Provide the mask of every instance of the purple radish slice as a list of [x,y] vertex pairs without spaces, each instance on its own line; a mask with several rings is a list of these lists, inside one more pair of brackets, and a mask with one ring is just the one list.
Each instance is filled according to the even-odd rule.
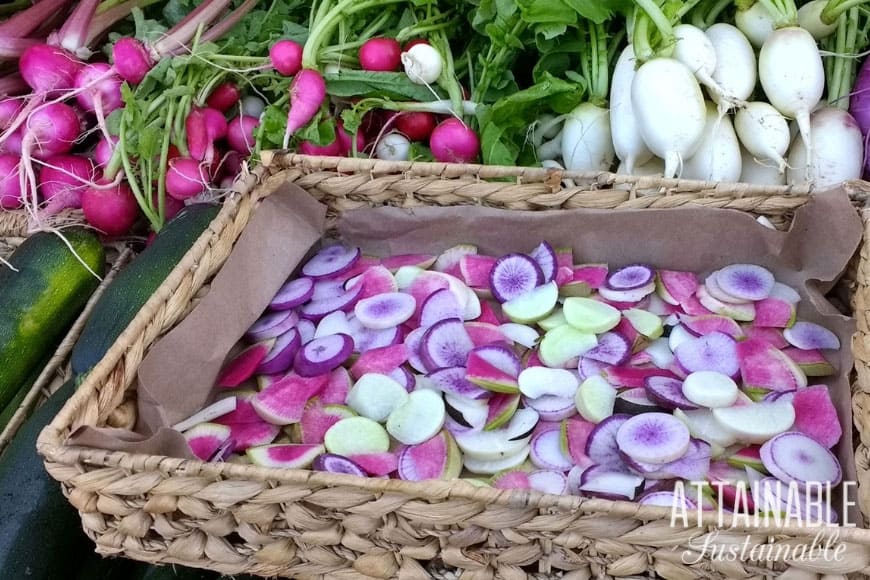
[[316,330],[314,323],[310,320],[304,319],[300,319],[297,324],[296,328],[299,333],[301,342],[304,345],[314,338]]
[[348,458],[334,454],[328,453],[323,453],[314,459],[311,470],[342,474],[354,475],[365,478],[368,474],[363,468]]
[[651,399],[663,407],[670,410],[676,409],[691,410],[696,409],[699,407],[687,399],[683,393],[681,380],[676,378],[652,376],[646,378],[644,384],[646,390]]
[[[710,294],[706,287],[702,285],[697,292],[697,298],[702,307],[708,311],[716,314],[726,316],[738,321],[749,322],[755,319],[755,307],[753,302],[750,302],[738,304],[725,302],[717,299]],[[694,314],[694,313],[683,307],[687,314]],[[706,314],[705,311],[699,314]]]
[[807,435],[797,432],[786,432],[774,437],[762,445],[760,455],[763,463],[768,472],[782,482],[787,483],[796,482],[799,487],[805,488],[808,483],[838,485],[842,475],[840,464],[831,451]]
[[405,367],[403,366],[392,370],[385,375],[389,377],[405,388],[406,391],[410,392],[415,390],[416,383],[416,379],[413,373],[412,373]]
[[428,327],[444,319],[457,318],[463,318],[463,312],[458,301],[453,293],[449,289],[445,288],[436,291],[427,297],[423,303],[420,312],[420,327]]
[[651,464],[637,461],[626,455],[623,456],[629,466],[647,479],[663,480],[677,478],[684,479],[688,481],[702,481],[706,479],[710,468],[711,454],[711,447],[708,443],[695,439],[691,439],[689,448],[685,454],[675,461],[662,464]]
[[649,493],[642,496],[638,501],[639,505],[665,507],[673,509],[678,506],[687,513],[693,513],[697,508],[696,503],[683,495],[678,495],[671,491],[660,491]]
[[527,398],[523,399],[524,405],[537,411],[540,416],[542,421],[561,421],[576,414],[577,412],[573,397],[561,397],[550,395],[545,395],[533,399]]
[[325,279],[314,282],[312,294],[310,298],[311,301],[318,301],[337,298],[345,293],[345,286],[344,282],[340,280]]
[[231,431],[230,440],[233,442],[232,453],[244,453],[248,448],[270,444],[274,441],[281,431],[280,426],[270,424],[261,420],[256,423],[232,423],[228,425]]
[[498,259],[493,267],[490,277],[490,288],[495,298],[502,303],[520,296],[532,290],[544,282],[544,277],[540,267],[532,258],[522,254],[508,254]]
[[466,379],[466,369],[463,367],[444,367],[426,375],[438,389],[445,394],[460,397],[471,399],[486,399],[492,396],[492,392],[472,383]]
[[429,389],[424,389],[417,391],[411,392],[405,402],[394,408],[387,418],[386,429],[393,438],[405,445],[417,445],[433,437],[442,429],[445,418],[445,406],[441,394]]
[[560,442],[563,452],[570,456],[572,460],[575,464],[579,465],[585,462],[591,462],[586,454],[587,443],[591,432],[595,429],[596,425],[579,417],[572,417],[561,422],[560,427]]
[[420,348],[420,356],[427,369],[432,370],[445,367],[464,366],[468,358],[468,354],[474,347],[461,319],[447,319],[439,322],[428,328],[421,341]]
[[519,405],[521,398],[519,394],[498,393],[488,400],[486,421],[483,428],[488,431],[498,429],[507,423],[514,415]]
[[609,470],[607,465],[595,465],[586,469],[581,476],[579,491],[582,495],[593,495],[601,498],[615,500],[631,500],[635,498],[644,481],[642,477],[629,473]]
[[462,280],[470,287],[475,288],[489,288],[490,275],[497,259],[495,257],[473,254],[468,254],[461,257],[459,264],[460,275]]
[[541,469],[548,469],[558,471],[568,471],[574,464],[571,458],[563,452],[561,445],[561,431],[553,429],[539,433],[532,438],[530,456],[532,463],[537,467]]
[[416,371],[420,373],[425,373],[431,370],[435,370],[435,368],[429,369],[425,361],[421,355],[421,347],[423,338],[429,329],[425,328],[418,328],[405,335],[404,345],[408,348],[409,360],[409,365]]
[[790,401],[781,399],[773,402],[760,402],[749,405],[712,409],[712,414],[716,421],[735,436],[738,441],[745,443],[763,443],[775,436],[791,429],[795,419],[795,411]]
[[173,425],[172,428],[177,431],[182,432],[186,431],[199,424],[214,421],[235,411],[238,405],[237,397],[233,396],[228,396],[217,401],[211,404],[184,420]]
[[749,339],[736,344],[736,350],[743,387],[779,391],[791,391],[807,386],[807,378],[798,366],[786,355],[768,343],[758,339]]
[[568,489],[568,481],[566,475],[560,471],[548,470],[537,470],[528,474],[528,479],[531,489],[542,493],[556,495],[563,495],[567,493]]
[[269,309],[279,311],[292,309],[306,302],[311,299],[314,293],[314,283],[313,279],[305,277],[300,277],[284,284],[269,304]]
[[689,374],[682,383],[682,391],[685,398],[699,407],[714,408],[732,406],[736,401],[739,393],[737,385],[731,377],[714,371],[698,371]]
[[802,350],[838,350],[841,346],[838,337],[831,331],[817,324],[809,322],[802,321],[796,323],[790,328],[784,330],[783,335],[788,342],[793,346]]
[[353,339],[349,336],[342,333],[314,339],[306,344],[297,352],[294,362],[294,369],[301,377],[312,377],[329,373],[346,361],[353,351]]
[[446,431],[442,431],[423,443],[404,447],[399,454],[397,470],[400,479],[412,481],[420,481],[434,479],[455,479],[460,475],[462,466],[462,458],[456,443],[451,435]]
[[380,330],[374,330],[365,328],[357,321],[355,316],[349,316],[348,321],[350,326],[351,334],[354,340],[354,350],[360,353],[364,353],[370,350],[392,345],[403,342],[403,337],[401,327],[397,327]]
[[828,388],[823,385],[815,385],[796,391],[792,400],[792,404],[795,410],[795,419],[793,430],[801,432],[811,437],[827,448],[831,448],[838,443],[843,434],[837,412],[832,402]]
[[317,395],[323,390],[329,379],[329,375],[323,375],[309,378],[293,375],[289,375],[272,384],[266,389],[256,394],[251,400],[251,404],[258,415],[267,422],[278,425],[286,425],[296,423],[302,418],[308,400]]
[[381,264],[393,273],[403,266],[414,266],[425,270],[434,264],[436,257],[428,254],[403,254],[385,257],[381,259]]
[[679,345],[675,350],[675,357],[680,366],[688,372],[707,370],[719,372],[728,376],[736,376],[740,368],[738,361],[737,343],[728,335],[718,332],[714,332],[707,335],[688,340]]
[[463,427],[479,430],[484,428],[487,422],[489,415],[489,408],[487,402],[467,399],[463,397],[450,395],[445,395],[445,411],[448,417]]
[[585,356],[580,358],[578,365],[578,372],[581,382],[589,378],[597,376],[603,377],[604,370],[611,366],[604,363],[587,358]]
[[231,388],[236,387],[253,376],[261,362],[266,358],[274,345],[275,340],[267,340],[250,346],[249,346],[224,365],[219,374],[216,380],[217,386]]
[[371,476],[384,476],[396,471],[398,464],[398,457],[395,453],[387,452],[382,453],[355,454],[348,458],[361,467]]
[[639,387],[625,389],[619,392],[614,403],[614,413],[634,415],[652,412],[662,412],[664,409],[657,405],[656,402],[650,399],[645,388]]
[[318,321],[332,312],[339,310],[345,312],[349,312],[357,302],[362,292],[362,285],[356,285],[339,296],[332,298],[328,298],[321,300],[313,300],[301,306],[300,311],[301,317],[314,321]]
[[593,465],[587,461],[587,463],[582,465],[578,464],[571,468],[567,474],[567,493],[574,495],[580,495],[579,487],[582,479],[582,475],[588,467]]
[[697,316],[679,315],[679,320],[682,325],[692,333],[698,336],[706,335],[716,331],[727,335],[739,340],[745,337],[745,331],[737,322],[730,318],[723,316],[715,315]]
[[342,311],[338,310],[331,313],[322,318],[318,323],[313,338],[319,338],[336,334],[342,334],[353,335],[353,329],[346,314]]
[[407,347],[402,343],[375,349],[370,349],[360,355],[350,368],[351,377],[358,378],[365,374],[372,373],[388,374],[408,361],[409,354]]
[[631,345],[627,339],[622,335],[616,332],[611,331],[603,334],[598,337],[598,346],[584,353],[583,357],[611,365],[622,365],[627,361],[631,353]]
[[530,253],[530,257],[537,263],[543,275],[543,283],[550,283],[555,277],[557,266],[557,259],[556,252],[548,242],[544,241]]
[[333,278],[348,271],[360,259],[361,253],[360,248],[349,248],[339,245],[334,245],[321,250],[310,259],[302,268],[302,274],[315,279],[326,278]]
[[498,489],[530,489],[531,485],[528,472],[521,469],[516,469],[499,472],[492,477],[490,482],[492,487]]
[[752,301],[736,297],[729,294],[722,290],[718,283],[716,277],[719,271],[714,271],[705,279],[704,286],[707,292],[715,299],[730,304],[744,304]]
[[587,440],[585,454],[593,463],[603,466],[607,466],[616,471],[624,471],[628,470],[619,454],[619,448],[616,437],[620,427],[630,419],[629,415],[618,414],[611,416],[597,424],[588,435]]
[[259,341],[278,337],[297,325],[299,319],[298,315],[292,310],[268,313],[255,322],[247,332],[246,337],[253,341]]
[[689,272],[665,270],[659,270],[657,274],[657,291],[659,296],[667,303],[675,306],[679,306],[694,295],[698,287],[698,280],[696,274]]
[[329,428],[324,437],[324,444],[328,452],[348,457],[360,454],[383,453],[389,451],[390,443],[389,436],[383,426],[376,422],[365,417],[358,416],[342,419]]
[[318,395],[320,402],[326,405],[333,404],[344,405],[348,393],[351,387],[351,380],[347,369],[340,367],[334,370],[329,374],[326,385]]
[[635,290],[647,286],[654,281],[655,273],[652,268],[644,264],[635,264],[622,267],[615,271],[609,273],[606,279],[606,287],[612,290]]
[[322,444],[327,430],[342,419],[357,415],[350,408],[343,405],[323,405],[318,399],[312,399],[306,406],[299,423],[300,442],[306,444]]
[[356,303],[354,310],[357,319],[366,328],[377,330],[382,330],[398,326],[408,320],[414,313],[416,303],[411,295],[398,292],[390,292],[363,299]]
[[382,374],[370,373],[360,377],[349,391],[346,402],[348,406],[362,416],[378,422],[383,422],[395,409],[409,400],[409,394],[404,387],[392,379]]
[[573,397],[576,393],[580,383],[576,374],[564,369],[552,369],[545,367],[531,367],[520,372],[517,380],[520,392],[527,397],[532,399],[546,395],[568,398]]
[[274,345],[271,350],[258,366],[256,370],[256,374],[276,374],[285,372],[291,367],[296,353],[301,346],[301,340],[298,332],[296,328],[292,328],[277,338]]
[[668,414],[662,413],[648,413],[632,417],[620,426],[617,433],[616,439],[619,450],[636,460],[641,462],[662,464],[674,461],[684,455],[689,448],[690,436],[688,428],[680,421]]
[[526,348],[533,348],[539,339],[539,333],[534,328],[523,324],[509,323],[498,325],[499,330],[505,338]]
[[801,298],[797,291],[790,287],[779,282],[775,282],[769,296],[771,298],[776,298],[794,304],[800,302]]
[[248,448],[246,454],[253,464],[266,467],[293,469],[301,469],[309,467],[318,455],[324,452],[324,445],[282,444],[268,445]]
[[203,461],[209,461],[215,454],[218,449],[229,441],[231,434],[231,429],[227,426],[215,423],[200,423],[200,424],[186,431],[184,435],[192,453],[199,459]]
[[736,298],[751,301],[757,301],[768,297],[774,285],[775,281],[773,274],[762,266],[747,264],[734,264],[721,269],[716,275],[716,280],[720,289],[725,293]]

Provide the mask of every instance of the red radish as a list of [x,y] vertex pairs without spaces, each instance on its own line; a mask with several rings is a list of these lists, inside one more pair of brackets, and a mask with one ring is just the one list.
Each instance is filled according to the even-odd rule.
[[290,105],[284,139],[284,149],[288,147],[290,137],[297,131],[311,121],[320,108],[326,96],[326,84],[320,73],[311,69],[304,69],[295,75],[290,87]]
[[185,432],[184,436],[193,454],[202,461],[210,461],[217,450],[229,440],[231,433],[231,429],[227,426],[214,423],[203,423]]
[[795,323],[792,327],[784,329],[783,334],[784,338],[794,347],[804,350],[812,350],[816,349],[825,350],[838,350],[840,346],[839,338],[831,331],[815,323],[801,321]]
[[[207,121],[205,109],[194,107],[188,115],[185,121],[185,130],[188,149],[191,158],[198,161],[206,161],[210,162],[214,156],[214,148],[213,141],[224,136],[218,137],[214,135],[214,129],[210,130]],[[226,130],[226,123],[224,120],[223,131],[225,135]],[[224,117],[215,111],[222,121]]]
[[246,115],[242,115],[234,118],[228,122],[226,140],[232,149],[243,155],[249,155],[255,146],[255,138],[254,133],[260,122],[258,118]]
[[294,369],[300,376],[309,377],[324,375],[342,364],[350,355],[353,349],[353,341],[350,336],[343,334],[338,334],[321,338],[317,338],[307,343],[297,352],[294,362]]
[[105,63],[93,63],[85,66],[78,71],[74,81],[76,87],[83,90],[76,95],[77,102],[85,110],[89,112],[97,112],[98,118],[106,116],[113,111],[122,107],[123,103],[121,92],[121,79],[113,73],[112,67]]
[[433,130],[429,139],[429,146],[436,161],[454,163],[471,163],[476,160],[480,152],[480,141],[476,133],[460,120],[452,117],[443,121]]
[[324,450],[323,445],[285,444],[276,444],[253,447],[247,449],[246,454],[253,464],[267,467],[291,469],[298,469],[307,468]]
[[166,177],[166,191],[173,197],[179,200],[185,200],[204,192],[208,186],[209,179],[205,165],[196,159],[185,157],[179,157],[169,161]]
[[309,399],[322,391],[327,383],[329,375],[322,375],[308,378],[294,375],[289,375],[280,379],[255,395],[251,400],[251,404],[258,415],[264,420],[272,424],[285,425],[299,422],[304,414],[305,407]]
[[280,311],[265,314],[254,323],[247,331],[246,337],[254,341],[261,341],[266,339],[275,338],[283,334],[298,324],[299,319],[298,315],[293,311]]
[[436,126],[436,118],[434,114],[427,112],[402,112],[396,116],[395,126],[397,130],[405,136],[411,141],[427,141]]
[[134,38],[125,37],[116,41],[113,45],[113,58],[114,68],[123,79],[133,85],[141,83],[152,67],[153,63],[152,59],[144,45],[139,41]]
[[785,484],[795,482],[801,489],[811,482],[815,485],[830,483],[833,487],[840,482],[842,474],[838,459],[826,448],[809,436],[796,432],[788,432],[776,436],[762,445],[760,454],[766,469],[775,477]]
[[240,92],[236,84],[230,81],[227,81],[217,86],[208,97],[206,101],[208,107],[215,109],[223,113],[238,104],[241,96]]
[[109,236],[117,236],[127,233],[134,224],[139,215],[139,206],[129,186],[124,183],[110,185],[98,180],[95,187],[89,187],[82,192],[82,208],[85,218],[90,225]]
[[401,55],[402,51],[401,46],[395,39],[389,38],[374,38],[366,41],[359,49],[359,57],[360,65],[364,70],[382,72],[393,72],[398,70],[401,64]]
[[92,182],[94,175],[93,165],[89,159],[79,156],[67,155],[54,157],[48,160],[47,164],[41,167],[38,177],[39,189],[43,199],[47,204],[45,211],[47,215],[52,215],[63,209],[70,208],[80,208],[82,192],[88,184]]
[[105,167],[109,162],[112,156],[114,148],[117,143],[118,139],[117,137],[110,136],[111,141],[104,138],[99,141],[95,147],[93,157],[96,164],[101,167]]
[[[353,151],[353,139],[347,132],[344,127],[342,120],[338,119],[336,130],[338,136],[338,140],[341,146],[340,155],[347,155]],[[366,140],[364,132],[362,130],[358,130],[355,135],[356,143],[356,151],[360,152],[364,150],[366,146]]]
[[269,48],[269,55],[272,65],[276,71],[285,76],[292,76],[298,73],[302,66],[302,58],[303,46],[293,40],[285,39],[276,42]]
[[447,431],[442,431],[421,444],[408,446],[401,450],[398,459],[398,474],[400,479],[415,481],[420,481],[430,479],[453,479],[459,476],[462,466],[461,457],[457,443]]
[[16,155],[5,153],[0,154],[0,208],[7,209],[18,209],[23,203],[19,172],[20,162],[20,157]]
[[35,157],[44,158],[69,152],[80,135],[81,123],[78,116],[73,108],[63,103],[51,103],[40,107],[32,112],[28,118],[25,127],[23,147]]
[[828,388],[822,384],[795,391],[792,403],[795,410],[795,420],[793,430],[801,432],[813,438],[827,448],[832,448],[838,443],[843,434],[837,412],[831,400]]
[[273,341],[264,341],[250,346],[241,352],[224,366],[217,378],[216,384],[221,387],[236,387],[253,376],[261,362],[265,359],[274,344]]

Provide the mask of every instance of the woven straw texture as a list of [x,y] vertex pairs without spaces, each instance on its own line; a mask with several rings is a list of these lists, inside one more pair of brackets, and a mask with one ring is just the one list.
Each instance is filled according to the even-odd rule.
[[[83,527],[103,554],[120,554],[144,561],[206,567],[228,574],[247,573],[303,579],[444,578],[516,580],[549,577],[572,579],[641,577],[653,573],[666,579],[771,577],[808,571],[864,578],[870,575],[870,530],[833,528],[846,550],[838,560],[797,562],[693,557],[690,546],[699,547],[709,536],[722,544],[793,546],[810,544],[818,529],[793,527],[731,528],[727,517],[721,530],[712,512],[698,527],[670,527],[670,509],[597,499],[475,487],[463,482],[404,482],[234,464],[219,464],[67,446],[63,441],[79,425],[105,425],[111,414],[134,397],[129,388],[149,345],[181,319],[226,258],[258,203],[279,181],[292,180],[329,206],[332,217],[353,207],[387,204],[405,207],[476,203],[522,210],[583,207],[621,209],[677,207],[688,203],[735,209],[765,216],[780,227],[787,226],[793,211],[808,200],[808,192],[785,189],[626,178],[607,174],[563,174],[539,170],[320,158],[276,154],[266,156],[264,165],[244,178],[213,223],[38,440],[47,468],[82,515]],[[860,329],[854,341],[859,377],[855,385],[856,427],[863,433],[870,378],[870,324],[863,301],[869,299],[870,233],[868,229],[853,285]],[[867,494],[868,451],[863,435],[857,452],[863,494]],[[857,201],[866,196],[861,183],[851,187]]]

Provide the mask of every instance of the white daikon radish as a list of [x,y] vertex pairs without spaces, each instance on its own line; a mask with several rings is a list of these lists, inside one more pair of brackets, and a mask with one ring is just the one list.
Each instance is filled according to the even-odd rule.
[[864,144],[862,134],[855,119],[847,112],[835,107],[827,107],[813,113],[810,120],[814,143],[809,156],[804,142],[800,139],[795,140],[789,152],[787,178],[788,184],[800,184],[809,181],[817,189],[826,189],[835,187],[848,180],[859,179],[862,173],[864,154]]
[[606,109],[585,101],[569,113],[563,127],[561,142],[561,154],[565,167],[570,171],[586,171],[609,170],[613,164],[614,152],[610,121],[610,112]]
[[618,59],[612,74],[610,93],[610,121],[613,144],[616,156],[625,164],[625,173],[633,175],[635,167],[650,160],[653,156],[643,139],[633,110],[631,96],[631,88],[636,70],[637,62],[632,45],[627,45]]
[[784,157],[788,150],[791,139],[788,123],[784,117],[772,106],[766,102],[755,101],[738,110],[734,119],[734,128],[741,143],[755,158],[775,160],[779,173],[785,172],[786,163]]
[[754,2],[748,9],[744,10],[738,9],[735,16],[735,24],[748,39],[754,47],[760,48],[775,28],[775,18],[765,7],[762,2]]
[[812,0],[798,9],[798,25],[809,32],[816,40],[821,40],[829,36],[835,32],[837,28],[837,22],[828,25],[822,18],[822,13],[829,0]]
[[777,162],[771,160],[757,159],[743,148],[742,153],[742,160],[740,182],[758,185],[786,185],[786,176],[785,172],[780,173]]
[[711,93],[722,94],[722,87],[712,78],[716,69],[717,57],[716,51],[709,37],[698,27],[688,24],[680,24],[673,28],[676,43],[674,47],[673,57],[687,66],[695,76],[699,83],[707,87]]
[[755,88],[757,77],[757,64],[754,50],[746,36],[737,27],[724,23],[717,23],[707,29],[705,33],[709,39],[715,51],[716,59],[716,66],[712,76],[714,81],[720,86],[721,92],[711,91],[711,99],[718,105],[720,110],[725,112],[749,98]]
[[685,161],[681,177],[687,179],[695,179],[709,181],[737,182],[740,178],[742,165],[739,142],[729,116],[720,116],[717,108],[711,103],[707,103],[706,121],[702,139],[698,149],[692,157]]

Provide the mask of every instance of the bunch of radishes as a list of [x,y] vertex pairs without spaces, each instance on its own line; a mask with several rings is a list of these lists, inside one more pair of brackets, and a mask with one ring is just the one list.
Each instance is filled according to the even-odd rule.
[[[529,254],[509,254],[499,258],[478,254],[475,246],[459,245],[438,256],[400,255],[378,259],[338,244],[319,251],[275,296],[267,313],[248,330],[245,349],[231,357],[217,378],[218,401],[178,425],[198,458],[412,480],[465,478],[478,485],[588,495],[672,506],[675,480],[703,481],[725,488],[724,508],[746,511],[752,505],[733,506],[736,481],[839,484],[840,464],[830,450],[842,437],[840,422],[826,385],[808,386],[808,379],[837,373],[822,351],[840,349],[838,337],[819,325],[795,320],[799,293],[780,283],[763,267],[745,264],[727,266],[700,279],[693,273],[631,265],[611,270],[605,264],[574,265],[571,249],[555,250],[545,241]],[[804,518],[819,516],[808,505],[788,506]],[[784,494],[771,509],[786,509]]]

